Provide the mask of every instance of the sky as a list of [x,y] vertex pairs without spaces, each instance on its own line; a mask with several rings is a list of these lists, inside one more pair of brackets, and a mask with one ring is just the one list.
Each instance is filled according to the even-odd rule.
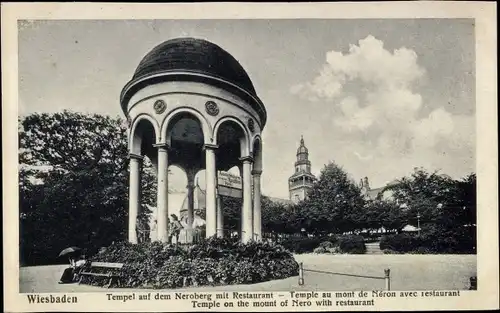
[[[294,172],[295,155],[302,134],[308,148],[313,173],[317,175],[328,161],[334,161],[345,169],[355,181],[367,176],[373,188],[411,173],[414,167],[437,170],[454,178],[460,178],[475,170],[476,146],[475,123],[475,56],[474,21],[470,19],[344,19],[311,19],[273,20],[84,20],[21,21],[19,27],[19,112],[21,116],[36,112],[52,113],[67,110],[123,117],[119,102],[119,94],[144,55],[161,42],[177,37],[193,37],[206,39],[220,46],[234,56],[246,70],[267,110],[268,118],[263,133],[263,163],[262,188],[265,195],[288,198],[288,179]],[[173,170],[171,186],[175,189],[184,189],[187,181],[180,170]]]

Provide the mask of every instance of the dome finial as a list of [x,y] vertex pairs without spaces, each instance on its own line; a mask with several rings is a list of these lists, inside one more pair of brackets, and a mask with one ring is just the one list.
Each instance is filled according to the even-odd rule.
[[304,146],[304,142],[303,135],[301,135],[301,141],[300,142],[302,146]]

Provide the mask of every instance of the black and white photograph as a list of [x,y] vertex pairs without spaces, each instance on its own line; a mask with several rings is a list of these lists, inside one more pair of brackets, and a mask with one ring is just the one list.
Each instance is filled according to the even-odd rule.
[[[481,228],[485,214],[498,214],[498,202],[480,201],[481,174],[496,175],[496,163],[480,163],[478,143],[482,134],[486,140],[495,134],[478,133],[479,109],[477,22],[474,17],[433,18],[114,18],[20,18],[16,20],[17,54],[16,92],[17,132],[17,151],[11,151],[17,174],[14,189],[17,208],[9,208],[18,216],[6,222],[17,226],[9,239],[18,251],[8,251],[17,264],[10,268],[18,274],[14,292],[26,302],[24,306],[63,303],[60,309],[71,310],[71,303],[85,307],[78,294],[93,293],[98,300],[121,309],[161,306],[166,311],[374,310],[390,301],[441,301],[439,305],[465,302],[460,298],[498,289],[498,278],[483,271],[478,255],[497,249],[498,229]],[[489,261],[498,263],[498,253]],[[413,304],[402,302],[402,310]],[[497,188],[490,191],[497,200]]]

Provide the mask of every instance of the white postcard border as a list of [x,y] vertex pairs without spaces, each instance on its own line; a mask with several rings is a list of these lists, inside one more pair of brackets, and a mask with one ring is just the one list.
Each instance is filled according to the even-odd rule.
[[[496,3],[480,2],[445,2],[318,3],[267,4],[247,3],[146,4],[50,3],[2,3],[2,98],[3,164],[4,288],[5,310],[9,312],[50,311],[134,311],[138,312],[169,311],[201,311],[191,307],[189,301],[150,301],[146,303],[137,301],[124,303],[106,300],[106,292],[68,294],[78,296],[78,304],[29,304],[25,294],[19,294],[19,229],[18,216],[17,165],[17,106],[18,100],[17,19],[231,19],[257,18],[264,19],[299,18],[453,18],[474,18],[476,22],[476,115],[478,198],[478,246],[477,263],[479,287],[477,291],[461,291],[461,297],[445,298],[415,298],[377,299],[375,306],[360,308],[364,310],[420,310],[498,308],[498,205],[497,102],[497,81],[496,74],[497,62],[496,39]],[[265,308],[265,311],[302,310],[300,311],[327,310],[326,308],[305,307]],[[213,309],[220,311],[254,311],[255,308],[221,308]],[[335,310],[354,310],[360,307],[335,307]],[[157,293],[153,289],[135,294]]]

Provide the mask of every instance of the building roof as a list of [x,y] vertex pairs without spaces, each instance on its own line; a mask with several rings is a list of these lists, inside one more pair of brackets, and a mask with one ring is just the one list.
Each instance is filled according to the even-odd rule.
[[286,199],[280,198],[267,196],[267,198],[273,202],[279,203],[285,205],[289,205],[293,204],[293,201],[289,200],[290,199]]
[[366,196],[370,199],[373,200],[377,199],[378,195],[383,191],[385,187],[381,187],[379,188],[371,189],[366,192]]
[[395,179],[386,184],[386,186],[384,188],[397,185],[399,184],[399,180]]
[[289,180],[294,178],[297,177],[307,176],[313,179],[314,180],[316,180],[316,176],[311,173],[309,173],[305,171],[297,171],[299,172],[295,172],[289,179]]
[[121,95],[121,102],[122,108],[125,112],[129,100],[135,92],[147,85],[156,82],[174,80],[198,81],[214,85],[227,90],[239,96],[253,106],[261,118],[264,125],[267,117],[264,106],[258,97],[254,87],[247,73],[236,59],[226,51],[217,45],[206,40],[193,38],[176,38],[162,43],[153,48],[142,60],[139,64],[131,80],[124,88]]
[[297,151],[297,155],[303,153],[308,154],[308,149],[305,145],[304,140],[302,135],[301,138],[299,149],[298,147]]

